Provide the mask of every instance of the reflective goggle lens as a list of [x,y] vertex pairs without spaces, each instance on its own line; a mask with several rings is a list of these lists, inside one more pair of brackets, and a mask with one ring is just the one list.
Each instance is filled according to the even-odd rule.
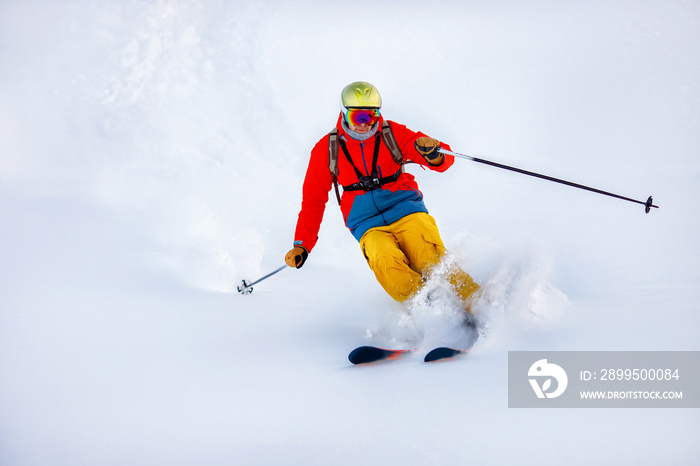
[[358,126],[364,124],[374,125],[379,119],[380,114],[379,109],[370,109],[348,108],[346,114],[346,119],[347,123],[354,126]]

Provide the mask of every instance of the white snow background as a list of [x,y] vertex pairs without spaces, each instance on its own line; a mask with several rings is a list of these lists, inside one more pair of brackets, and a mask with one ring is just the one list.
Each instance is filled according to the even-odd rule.
[[[251,0],[70,1],[4,0],[0,10],[0,465],[186,465],[279,464],[302,465],[698,464],[700,415],[696,409],[508,409],[507,356],[514,350],[700,350],[700,224],[697,204],[700,199],[700,2],[672,0],[352,2]],[[469,355],[446,363],[424,364],[419,353],[395,362],[355,367],[346,360],[348,352],[372,334],[402,331],[401,310],[379,287],[342,220],[332,192],[317,247],[302,270],[287,269],[261,283],[249,297],[235,292],[240,279],[253,280],[280,266],[291,244],[309,150],[337,121],[340,89],[354,80],[372,81],[382,93],[385,117],[450,143],[454,150],[645,200],[652,193],[659,208],[646,215],[642,206],[461,160],[444,175],[412,168],[454,258],[484,286],[485,298],[477,310],[486,332]]]

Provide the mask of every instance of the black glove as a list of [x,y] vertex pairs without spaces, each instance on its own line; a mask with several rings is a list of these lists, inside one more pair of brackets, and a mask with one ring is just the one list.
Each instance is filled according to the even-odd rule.
[[308,257],[308,250],[302,246],[296,246],[289,251],[285,257],[285,262],[288,266],[293,267],[298,269],[302,267]]

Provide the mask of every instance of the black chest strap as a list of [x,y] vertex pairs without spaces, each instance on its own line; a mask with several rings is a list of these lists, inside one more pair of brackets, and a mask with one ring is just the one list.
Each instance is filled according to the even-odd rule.
[[[379,130],[375,136],[375,144],[373,156],[372,169],[370,176],[363,175],[357,168],[352,161],[344,141],[338,134],[337,128],[334,128],[329,134],[329,167],[332,177],[338,203],[340,206],[341,198],[337,182],[338,166],[338,157],[339,147],[341,147],[347,159],[355,171],[358,178],[359,182],[343,187],[344,191],[352,191],[359,190],[370,191],[397,180],[403,172],[403,157],[397,144],[390,126],[388,122],[384,121],[381,128],[381,135]],[[385,177],[378,177],[377,163],[379,147],[382,140],[389,150],[394,160],[400,167],[398,171],[392,175]]]
[[346,142],[339,137],[339,144],[346,158],[353,168],[359,181],[343,187],[343,191],[356,191],[361,190],[367,192],[377,189],[386,184],[394,182],[398,179],[402,172],[401,168],[395,173],[389,176],[383,177],[379,177],[378,169],[377,167],[379,150],[382,139],[380,131],[375,134],[375,142],[373,154],[371,171],[369,176],[364,175],[354,164],[346,146]]

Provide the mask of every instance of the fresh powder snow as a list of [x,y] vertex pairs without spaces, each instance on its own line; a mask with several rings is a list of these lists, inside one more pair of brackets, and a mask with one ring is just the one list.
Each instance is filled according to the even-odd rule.
[[[508,409],[508,351],[700,350],[700,218],[700,132],[700,3],[689,1],[385,1],[381,2],[156,0],[42,2],[35,0],[5,0],[0,8],[0,465],[492,465],[515,464],[619,465],[698,464],[698,409]],[[651,194],[659,208],[646,215],[642,206],[459,159],[443,175],[411,166],[453,260],[484,287],[475,309],[481,335],[470,354],[445,363],[423,364],[424,349],[387,363],[353,367],[346,358],[352,348],[373,342],[410,346],[444,338],[455,315],[448,296],[431,308],[422,294],[404,307],[392,301],[375,281],[331,194],[317,245],[302,270],[284,269],[241,296],[235,287],[279,268],[292,241],[310,149],[337,122],[340,89],[357,79],[374,83],[383,95],[383,116],[448,143],[455,151],[645,200]],[[429,286],[441,288],[438,273]]]

